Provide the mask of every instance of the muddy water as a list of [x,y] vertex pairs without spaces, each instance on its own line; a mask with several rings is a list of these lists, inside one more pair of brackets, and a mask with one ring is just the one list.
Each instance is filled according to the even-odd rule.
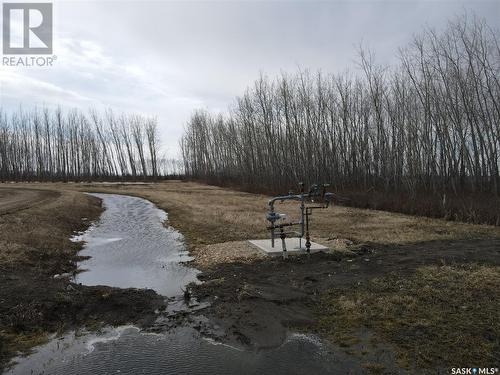
[[163,224],[167,216],[165,212],[157,208],[150,202],[141,198],[110,194],[91,194],[101,199],[105,210],[98,223],[94,225],[84,234],[73,239],[85,241],[85,245],[79,255],[91,257],[78,265],[84,271],[77,275],[74,282],[86,285],[103,285],[124,288],[149,288],[164,296],[174,296],[182,293],[181,288],[190,282],[196,281],[197,271],[180,263],[189,259],[180,233],[171,228],[166,228]]
[[[292,334],[279,348],[262,351],[253,351],[221,344],[201,336],[199,332],[189,327],[168,328],[162,333],[148,333],[131,326],[108,329],[98,333],[87,332],[69,333],[61,337],[54,337],[46,344],[35,349],[30,356],[16,359],[17,364],[8,370],[6,374],[149,374],[317,374],[362,373],[360,368],[341,352],[331,352],[312,336]],[[88,271],[80,273],[75,281],[88,285],[107,285],[119,287],[151,288],[165,296],[179,296],[182,287],[196,279],[197,271],[179,263],[188,259],[181,235],[173,229],[168,229],[163,226],[166,214],[147,201],[139,198],[117,195],[93,194],[103,200],[105,210],[99,222],[76,240],[87,241],[81,254],[92,257],[79,265]],[[168,309],[175,309],[169,304]]]

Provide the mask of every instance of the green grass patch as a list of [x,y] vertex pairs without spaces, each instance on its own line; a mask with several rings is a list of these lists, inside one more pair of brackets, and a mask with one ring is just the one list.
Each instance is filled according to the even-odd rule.
[[430,266],[418,268],[411,276],[391,274],[348,289],[334,289],[323,295],[321,304],[318,310],[318,329],[342,346],[349,346],[353,341],[352,337],[362,329],[366,329],[396,350],[399,365],[409,368],[427,369],[439,367],[444,368],[459,366],[497,366],[500,355],[500,266],[459,265],[461,266]]

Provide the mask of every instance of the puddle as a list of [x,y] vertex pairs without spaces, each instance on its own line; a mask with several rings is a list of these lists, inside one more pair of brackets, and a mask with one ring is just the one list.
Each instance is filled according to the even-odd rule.
[[196,275],[200,272],[179,262],[191,260],[187,253],[182,235],[173,229],[162,225],[167,217],[166,213],[147,200],[135,197],[111,194],[90,194],[102,199],[104,210],[99,221],[86,232],[73,238],[74,241],[85,241],[85,245],[79,255],[92,257],[78,264],[79,269],[85,271],[76,275],[74,281],[89,286],[102,285],[124,288],[146,288],[153,289],[159,294],[169,297],[181,294],[184,286],[189,283],[197,280]]
[[162,225],[167,215],[145,199],[111,194],[91,194],[102,199],[105,210],[100,220],[87,231],[73,240],[87,242],[79,255],[92,257],[79,264],[80,268],[88,270],[77,275],[75,281],[87,285],[105,285],[117,287],[151,288],[162,295],[170,297],[166,311],[159,315],[153,332],[144,332],[133,326],[108,328],[98,333],[90,332],[70,332],[61,337],[54,337],[46,344],[38,347],[27,357],[14,359],[16,364],[5,373],[10,375],[41,374],[65,375],[70,374],[146,374],[150,375],[189,374],[238,374],[242,375],[251,374],[336,374],[340,373],[361,374],[365,372],[357,360],[338,350],[332,350],[313,335],[293,334],[278,348],[254,351],[224,344],[204,336],[193,326],[178,327],[171,322],[179,312],[188,312],[204,308],[205,304],[195,302],[187,307],[181,295],[183,286],[196,279],[197,271],[179,263],[189,259],[180,233]]
[[127,326],[105,332],[100,336],[90,334],[79,336],[74,333],[52,341],[41,347],[32,355],[6,373],[11,375],[26,374],[52,374],[56,375],[79,374],[146,374],[150,375],[189,374],[271,374],[275,375],[286,374],[323,374],[340,373],[348,367],[341,367],[334,357],[314,339],[305,340],[302,336],[293,335],[279,348],[263,351],[246,351],[205,339],[195,329],[183,327],[161,334],[140,333],[136,328]]

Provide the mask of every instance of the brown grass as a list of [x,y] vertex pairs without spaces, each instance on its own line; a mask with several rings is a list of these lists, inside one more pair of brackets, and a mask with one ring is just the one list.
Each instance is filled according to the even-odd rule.
[[229,242],[216,244],[204,245],[199,246],[196,251],[196,256],[194,260],[194,265],[199,268],[204,269],[218,265],[237,262],[251,262],[258,258],[262,258],[265,256],[253,246],[246,241],[231,241]]
[[46,328],[63,322],[45,321],[48,310],[60,291],[52,283],[52,275],[71,271],[75,269],[74,257],[80,246],[69,239],[73,231],[84,229],[92,219],[97,218],[101,210],[97,199],[71,191],[66,191],[60,194],[39,194],[35,191],[8,191],[3,188],[0,198],[9,211],[0,214],[0,302],[0,367],[18,351],[24,352],[36,345],[43,343],[51,330]]
[[[81,191],[124,194],[142,197],[151,201],[168,213],[169,223],[183,234],[187,241],[192,255],[203,258],[198,264],[201,268],[231,259],[236,260],[242,257],[240,251],[227,246],[209,247],[206,245],[221,244],[227,242],[267,237],[265,214],[269,196],[242,192],[193,182],[167,181],[161,183],[135,184],[83,183],[73,183],[35,184],[38,189],[56,189],[62,191]],[[455,240],[494,237],[500,238],[500,227],[478,225],[372,210],[338,206],[315,211],[311,219],[312,239],[331,248],[338,248],[337,241],[351,240],[354,246],[361,243],[372,242],[382,244],[399,244],[421,242],[436,240]],[[276,203],[276,211],[287,213],[292,218],[298,218],[299,212],[297,202]],[[17,184],[21,187],[30,187],[34,184]]]
[[17,212],[21,210],[45,203],[59,196],[59,193],[55,191],[45,190],[40,190],[31,188],[25,189],[17,187],[15,188],[10,188],[10,185],[0,185],[0,215],[4,215],[10,213]]
[[[356,336],[354,332],[364,327],[396,348],[401,363],[412,364],[416,367],[431,367],[439,363],[454,364],[487,363],[491,355],[498,354],[498,344],[490,339],[499,337],[498,313],[499,268],[493,265],[452,267],[424,267],[408,277],[402,274],[394,274],[345,290],[334,289],[324,296],[320,313],[322,330],[345,343]],[[148,199],[169,213],[169,224],[184,234],[197,267],[204,269],[235,261],[251,261],[258,255],[243,240],[267,237],[265,216],[268,197],[189,182],[169,182],[156,184],[134,185],[100,184],[36,184],[37,189],[60,190],[66,199],[82,197],[74,191],[87,191],[133,195]],[[336,206],[325,210],[315,211],[312,218],[312,236],[315,241],[346,250],[361,243],[396,244],[422,243],[435,240],[464,240],[480,238],[500,238],[500,227],[476,225],[377,211]],[[76,212],[66,213],[54,201],[53,206],[46,204],[12,216],[0,227],[8,240],[8,244],[0,242],[0,267],[21,263],[36,267],[41,252],[51,259],[57,259],[58,251],[66,251],[68,228],[78,223],[67,216]],[[276,205],[277,210],[298,216],[297,206],[294,202]],[[15,229],[18,222],[29,226],[29,231]],[[64,267],[55,260],[54,269]],[[88,213],[74,216],[79,220]],[[60,224],[67,219],[69,224]]]
[[74,231],[86,228],[91,220],[97,218],[101,211],[98,199],[71,191],[66,191],[59,195],[53,195],[51,200],[43,195],[43,202],[28,209],[19,210],[10,214],[0,215],[0,268],[34,267],[41,273],[52,275],[56,272],[65,272],[70,268],[70,264],[63,264],[68,261],[68,256],[73,256],[80,246],[72,242],[68,239]]
[[[95,184],[37,184],[38,188],[88,191],[126,194],[139,196],[150,200],[169,213],[170,224],[183,233],[191,246],[211,244],[255,238],[263,238],[267,236],[265,215],[269,196],[241,192],[192,182],[168,181],[163,183],[139,185]],[[315,211],[312,217],[312,236],[321,241],[330,238],[345,238],[358,242],[374,242],[388,244],[423,242],[432,240],[465,239],[493,237],[500,237],[500,228],[492,226],[471,224],[372,210],[335,206],[328,209]],[[292,217],[298,218],[298,207],[296,203],[276,203],[276,211],[288,213]]]

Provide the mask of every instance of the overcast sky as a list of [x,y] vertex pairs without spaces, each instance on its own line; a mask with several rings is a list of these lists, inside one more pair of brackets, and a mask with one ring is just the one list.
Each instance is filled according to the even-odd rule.
[[0,98],[2,107],[9,109],[60,105],[64,108],[111,108],[118,112],[139,112],[158,116],[163,149],[172,157],[178,154],[178,140],[193,109],[225,110],[237,96],[263,72],[272,77],[281,71],[294,72],[298,67],[333,72],[355,69],[356,47],[361,42],[374,51],[379,62],[393,64],[398,48],[405,45],[425,26],[443,28],[449,19],[468,11],[485,18],[490,25],[500,28],[500,1],[366,1],[229,2],[101,1],[92,2],[54,2],[54,54],[58,57],[53,67],[44,68],[0,66]]

